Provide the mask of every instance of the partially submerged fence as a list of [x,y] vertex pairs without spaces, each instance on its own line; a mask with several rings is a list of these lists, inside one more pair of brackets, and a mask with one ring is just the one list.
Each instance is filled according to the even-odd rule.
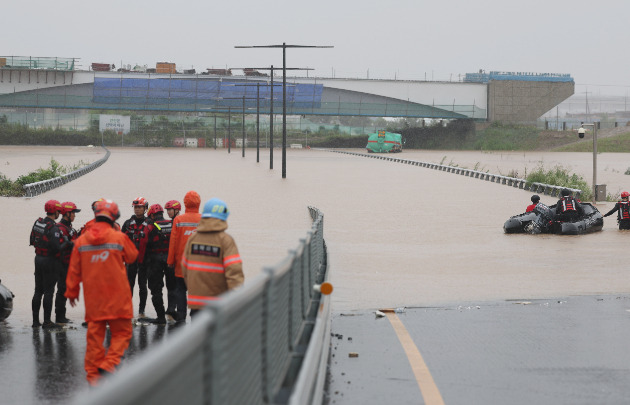
[[279,265],[263,269],[262,273],[239,289],[228,293],[196,315],[191,324],[177,332],[115,375],[96,390],[76,399],[77,404],[220,404],[289,404],[294,405],[321,404],[330,344],[330,297],[323,295],[315,288],[327,279],[327,254],[323,234],[323,214],[315,208],[308,207],[313,223],[310,231]]
[[[525,190],[552,196],[559,196],[561,192],[565,187],[534,182],[530,183],[523,179],[483,172],[477,170],[420,161],[407,159],[396,158],[386,154],[368,154],[337,150],[324,149],[328,151],[378,159],[407,164],[443,171],[497,183]],[[579,189],[567,188],[578,198],[582,191]]]
[[44,193],[48,191],[63,185],[88,173],[99,167],[107,161],[110,155],[110,152],[107,148],[103,147],[106,151],[106,155],[97,161],[81,168],[55,178],[27,184],[22,187],[26,193],[26,197],[33,197]]

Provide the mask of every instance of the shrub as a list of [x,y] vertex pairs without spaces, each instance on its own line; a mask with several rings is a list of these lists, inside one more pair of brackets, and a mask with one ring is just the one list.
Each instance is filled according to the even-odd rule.
[[48,169],[40,168],[25,175],[20,175],[16,181],[12,181],[4,175],[0,173],[0,196],[24,196],[24,191],[23,186],[32,183],[55,178],[89,164],[82,161],[72,166],[64,167],[58,162],[51,158]]
[[568,169],[560,165],[558,165],[550,169],[545,169],[541,164],[526,176],[526,183],[528,187],[533,183],[541,183],[563,187],[577,189],[581,190],[580,199],[584,201],[592,199],[592,192],[591,188],[583,178],[575,173],[571,173]]

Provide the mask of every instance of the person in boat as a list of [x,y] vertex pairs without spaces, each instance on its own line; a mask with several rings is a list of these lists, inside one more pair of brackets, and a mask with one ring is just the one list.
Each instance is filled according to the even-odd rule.
[[556,205],[556,221],[570,222],[578,219],[583,213],[583,209],[581,205],[572,195],[570,190],[565,188],[561,192],[561,197],[558,201]]
[[527,205],[526,212],[532,212],[538,203],[539,203],[540,199],[539,195],[535,195],[532,195],[531,200],[532,204],[528,206]]
[[620,230],[625,230],[630,229],[630,200],[629,202],[630,193],[626,191],[621,192],[621,200],[617,202],[613,208],[607,213],[602,216],[606,217],[611,215],[615,212],[617,212],[618,218],[618,225]]

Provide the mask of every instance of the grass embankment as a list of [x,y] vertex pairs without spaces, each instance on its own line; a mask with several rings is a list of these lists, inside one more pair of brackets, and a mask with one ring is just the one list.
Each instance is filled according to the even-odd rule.
[[25,175],[19,176],[17,180],[13,181],[9,179],[0,172],[0,196],[24,196],[25,192],[23,188],[24,185],[54,178],[71,172],[89,164],[81,161],[77,164],[69,166],[63,166],[58,162],[51,158],[48,168],[40,168]]
[[[628,132],[604,138],[598,138],[597,143],[597,147],[598,153],[625,153],[630,152],[630,128]],[[553,151],[566,152],[593,152],[593,142],[591,137],[590,141],[589,139],[567,145],[554,148]]]

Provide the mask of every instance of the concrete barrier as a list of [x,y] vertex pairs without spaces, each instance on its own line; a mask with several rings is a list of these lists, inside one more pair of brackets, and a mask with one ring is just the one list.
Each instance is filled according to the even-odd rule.
[[[423,167],[476,178],[509,186],[536,193],[548,195],[555,197],[560,195],[561,190],[565,188],[560,186],[535,183],[528,184],[525,179],[516,178],[474,170],[461,168],[456,166],[451,166],[432,163],[419,161],[414,161],[397,158],[393,160],[400,163],[408,163],[413,162],[415,165]],[[352,152],[316,148],[316,150],[321,150],[331,152],[350,154],[355,156],[380,157],[367,154]],[[574,196],[579,198],[581,193],[579,189],[568,188]]]
[[110,155],[110,152],[107,148],[103,147],[106,151],[106,155],[102,158],[86,166],[64,175],[55,178],[27,184],[22,187],[25,191],[26,197],[33,197],[44,193],[55,188],[59,187],[84,175],[99,167],[107,161]]

